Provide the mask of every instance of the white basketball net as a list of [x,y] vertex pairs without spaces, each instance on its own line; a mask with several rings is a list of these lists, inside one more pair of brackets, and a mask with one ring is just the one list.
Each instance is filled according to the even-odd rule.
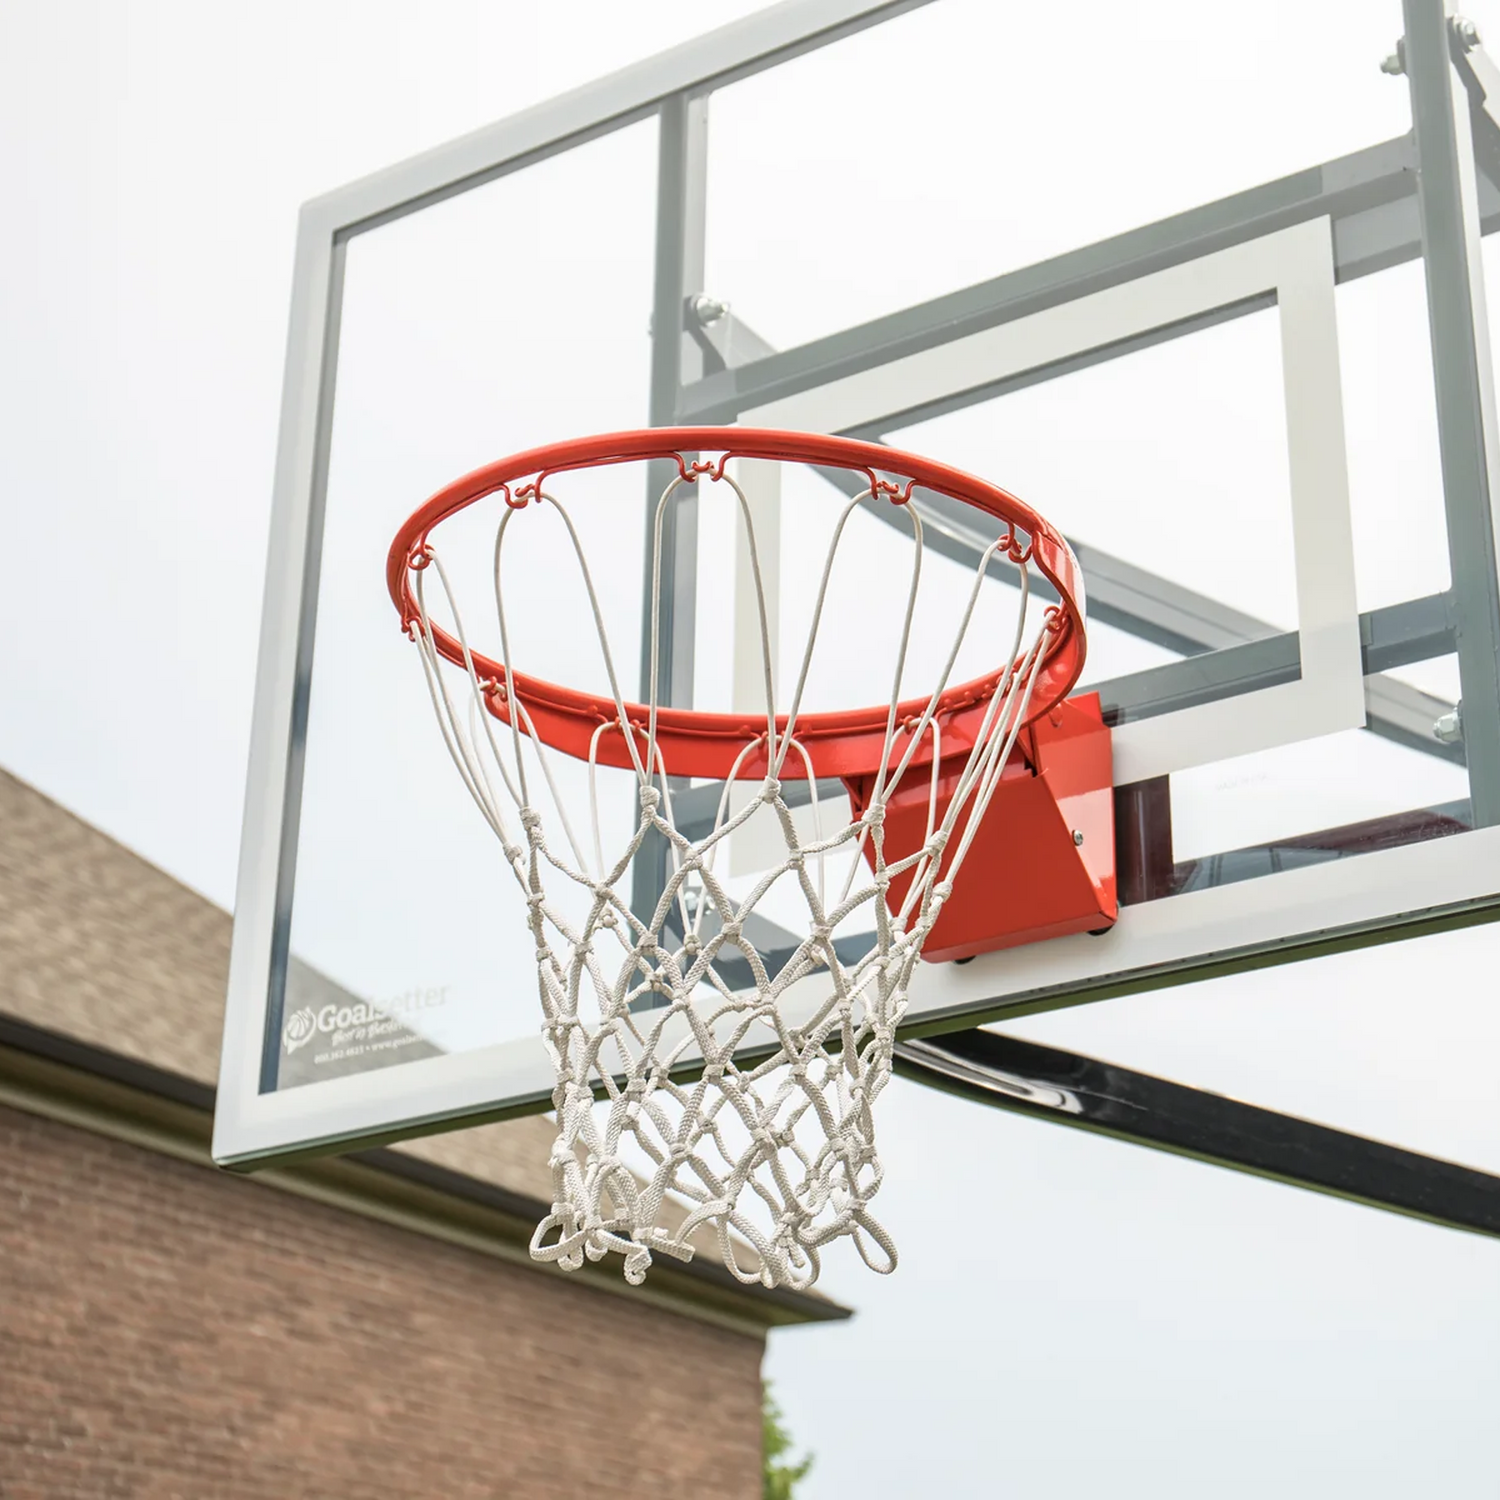
[[[656,1252],[689,1260],[694,1235],[711,1225],[726,1265],[740,1281],[804,1288],[816,1281],[822,1247],[847,1236],[874,1270],[893,1270],[897,1252],[869,1207],[882,1181],[872,1111],[887,1082],[911,974],[1018,736],[1049,636],[1042,618],[1027,641],[1030,539],[1006,530],[982,554],[945,669],[915,723],[896,716],[923,555],[923,522],[912,505],[912,568],[879,773],[862,817],[801,840],[781,780],[789,763],[816,787],[816,766],[795,731],[835,556],[849,517],[860,504],[902,502],[907,494],[878,478],[843,511],[833,532],[785,726],[778,731],[765,598],[749,503],[722,464],[683,466],[657,502],[652,569],[652,663],[658,660],[664,514],[676,491],[702,477],[728,486],[737,499],[758,599],[766,711],[764,732],[743,747],[736,772],[763,746],[770,766],[746,806],[732,813],[728,781],[710,833],[694,840],[679,832],[657,733],[658,681],[651,671],[648,725],[631,730],[589,567],[569,513],[553,495],[528,487],[507,496],[494,538],[494,600],[502,666],[514,671],[499,563],[520,504],[553,506],[563,519],[592,608],[616,716],[594,732],[589,763],[591,842],[582,841],[558,798],[548,750],[534,734],[526,704],[509,695],[509,726],[485,710],[483,689],[444,564],[429,543],[415,567],[416,639],[447,748],[524,893],[535,947],[546,1045],[555,1065],[558,1133],[551,1157],[555,1203],[531,1241],[532,1257],[571,1269],[619,1251],[628,1282],[642,1282]],[[1021,597],[1012,652],[950,802],[939,817],[937,768],[943,747],[937,706],[978,603],[983,577],[996,560],[1015,567]],[[602,848],[594,759],[603,735],[624,736],[639,787],[639,817],[624,847]],[[714,872],[723,843],[764,805],[774,810],[786,856],[737,901]],[[746,933],[747,920],[777,881],[793,883],[806,906],[805,936],[773,973]],[[917,852],[887,863],[882,826],[888,798],[909,774],[930,783],[927,839]],[[669,845],[668,877],[651,912],[630,909],[630,866],[653,831]],[[467,666],[467,683],[438,656],[423,589],[435,575]],[[862,915],[874,938],[857,961],[840,960],[833,934]],[[585,920],[569,920],[547,894],[560,881],[587,892]],[[539,765],[561,827],[545,829],[527,773]],[[860,855],[847,863],[847,876],[830,888],[824,867],[836,853]],[[906,870],[913,875],[896,910],[885,893]],[[754,980],[732,989],[719,970],[731,962]],[[916,750],[931,740],[931,758],[913,767]]]

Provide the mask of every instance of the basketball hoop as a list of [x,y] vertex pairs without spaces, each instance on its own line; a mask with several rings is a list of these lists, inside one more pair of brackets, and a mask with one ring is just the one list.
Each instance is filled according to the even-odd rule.
[[[804,1288],[817,1278],[821,1247],[847,1236],[874,1270],[892,1270],[896,1251],[868,1208],[882,1180],[871,1110],[887,1080],[910,975],[981,829],[986,872],[1009,858],[1025,872],[1025,852],[983,821],[999,788],[1020,764],[1036,780],[1042,729],[1057,735],[1085,658],[1084,598],[1077,562],[1059,532],[1010,493],[944,465],[855,439],[739,428],[667,428],[585,438],[533,450],[475,471],[434,495],[400,528],[388,555],[387,584],[406,633],[416,643],[446,747],[523,890],[536,951],[545,1040],[557,1073],[553,1210],[534,1235],[532,1255],[571,1268],[621,1252],[627,1280],[639,1283],[657,1252],[689,1259],[696,1230],[711,1225],[728,1268],[743,1281]],[[686,489],[722,491],[735,508],[757,595],[764,711],[704,713],[659,702],[663,524],[669,503]],[[912,526],[912,580],[889,606],[905,615],[888,701],[866,709],[813,712],[803,702],[833,565],[848,519],[861,505],[903,506]],[[864,481],[835,527],[787,708],[778,713],[766,605],[750,504],[731,468],[737,460],[769,460],[847,470]],[[651,460],[673,466],[655,509],[647,702],[624,698],[581,536],[557,494],[567,473]],[[499,563],[508,535],[527,510],[546,506],[563,518],[600,638],[605,681],[595,693],[526,675],[512,658]],[[924,695],[904,698],[902,684],[923,551],[923,519],[909,501],[920,490],[967,504],[995,521],[938,683]],[[493,572],[499,653],[483,654],[469,641],[434,534],[444,520],[489,497],[497,501]],[[1017,626],[986,676],[948,685],[991,567],[1007,570],[1018,591]],[[747,893],[735,898],[714,868],[720,847],[764,808],[782,833],[786,857]],[[794,952],[771,973],[749,930],[767,890],[780,881],[799,892],[807,915]],[[593,778],[598,766],[633,772],[639,802],[633,833],[624,848],[604,850]],[[673,816],[672,781],[688,776],[725,782],[710,833],[689,838]],[[548,752],[570,755],[589,766],[592,848],[558,798]],[[653,834],[668,846],[667,879],[650,912],[630,908],[631,864]],[[835,829],[819,825],[818,778],[842,778],[851,793],[851,816]],[[862,914],[874,929],[867,952],[841,958],[834,932]],[[784,783],[808,781],[816,833],[799,833]],[[548,889],[574,892],[586,914],[568,917]],[[753,980],[733,988],[720,973],[733,959]],[[536,793],[552,796],[558,826],[546,828]],[[756,794],[735,807],[733,784],[756,783]],[[1037,606],[1033,574],[1059,602]],[[836,892],[824,877],[839,861],[848,868]],[[1025,938],[986,935],[988,947]]]

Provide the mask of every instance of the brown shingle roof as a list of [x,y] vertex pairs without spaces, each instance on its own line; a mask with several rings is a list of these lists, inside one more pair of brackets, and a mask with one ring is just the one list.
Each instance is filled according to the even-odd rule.
[[[0,770],[0,1013],[208,1085],[217,1075],[231,926],[229,914],[15,777]],[[547,1160],[553,1130],[544,1118],[536,1117],[403,1143],[402,1150],[441,1165],[547,1202],[552,1196]]]
[[[208,1086],[216,1080],[232,921],[228,913],[9,773],[0,770],[0,1015]],[[545,1204],[553,1198],[548,1159],[556,1127],[547,1116],[534,1116],[405,1141],[395,1150]],[[719,1260],[712,1233],[704,1228],[692,1238],[701,1255]]]

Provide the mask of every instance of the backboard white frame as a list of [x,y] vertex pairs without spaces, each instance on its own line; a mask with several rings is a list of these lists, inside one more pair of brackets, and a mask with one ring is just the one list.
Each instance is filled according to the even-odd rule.
[[[1273,292],[1279,315],[1301,673],[1298,679],[1118,726],[1112,736],[1117,786],[1365,725],[1365,706],[1338,344],[1331,225],[1317,218],[975,334],[864,370],[742,415],[742,425],[833,433],[893,424],[900,414],[1000,380],[1025,375],[1174,324]],[[758,643],[735,636],[735,656],[756,659]]]

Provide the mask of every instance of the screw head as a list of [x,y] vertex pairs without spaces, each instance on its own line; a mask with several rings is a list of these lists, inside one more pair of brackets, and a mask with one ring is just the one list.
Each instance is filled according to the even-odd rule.
[[701,326],[707,326],[723,318],[728,313],[728,303],[705,294],[699,294],[692,299],[691,306],[692,313]]
[[1076,846],[1081,846],[1084,842],[1084,835],[1082,831],[1075,829],[1072,834],[1073,841]]
[[1432,730],[1434,736],[1440,743],[1451,744],[1461,743],[1463,738],[1461,706],[1443,715],[1435,721]]
[[1455,35],[1464,49],[1471,50],[1480,44],[1481,38],[1477,27],[1473,21],[1463,17],[1456,16],[1451,20]]

